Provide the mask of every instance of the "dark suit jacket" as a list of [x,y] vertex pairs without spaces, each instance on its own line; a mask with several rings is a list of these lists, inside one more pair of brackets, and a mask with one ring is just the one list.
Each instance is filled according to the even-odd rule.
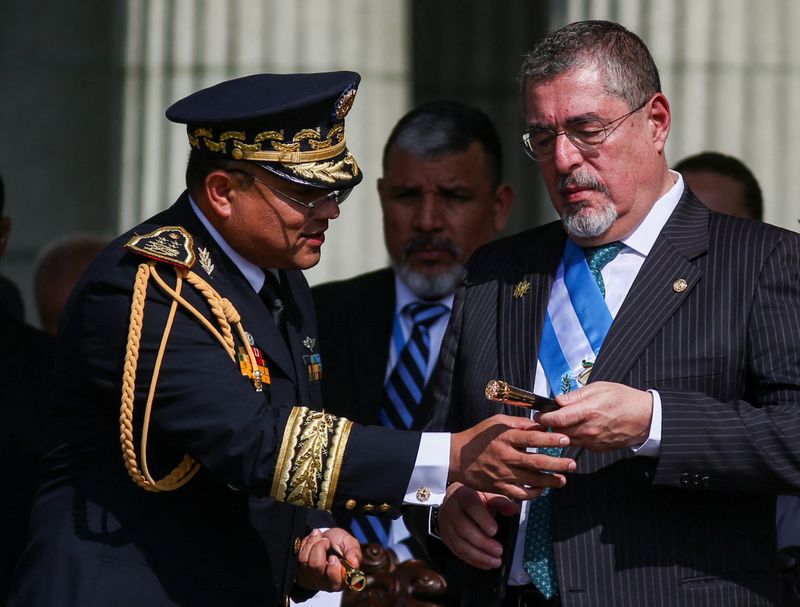
[[384,397],[384,384],[395,306],[394,272],[390,269],[382,269],[345,280],[318,285],[311,290],[316,309],[320,342],[320,351],[325,362],[322,384],[324,405],[327,410],[364,424],[379,424],[378,412]]
[[[569,447],[564,455],[577,459],[577,469],[554,495],[552,530],[562,605],[599,607],[771,605],[777,600],[774,493],[800,488],[800,239],[796,234],[765,224],[708,212],[688,190],[660,234],[612,325],[591,374],[591,381],[605,380],[660,392],[663,409],[662,441],[659,459],[635,457],[628,448],[601,454]],[[541,328],[552,283],[566,237],[559,223],[553,223],[485,246],[472,257],[465,286],[459,290],[432,388],[435,417],[430,427],[464,428],[501,410],[482,396],[487,381],[498,377],[523,388],[533,387]],[[491,573],[463,572],[461,593],[470,605],[500,605],[518,522],[506,519],[499,538],[507,545],[504,567]],[[515,286],[526,279],[532,285],[524,297],[513,297]],[[678,278],[687,281],[686,290],[672,287]]]
[[[269,498],[287,420],[294,405],[321,406],[318,384],[311,380],[301,357],[316,332],[309,289],[301,272],[282,272],[288,320],[288,347],[257,294],[198,221],[184,195],[175,205],[116,240],[93,262],[75,289],[63,316],[57,347],[53,411],[55,432],[33,509],[30,539],[17,576],[12,605],[272,606],[282,604],[292,588],[296,565],[295,542],[314,526],[333,523],[320,513],[277,502]],[[202,464],[202,470],[183,487],[173,492],[149,493],[133,484],[123,464],[119,435],[120,395],[134,275],[143,258],[123,248],[133,233],[146,234],[161,226],[182,226],[194,237],[195,253],[205,247],[215,268],[209,276],[199,263],[193,269],[238,309],[244,327],[265,354],[271,377],[270,387],[260,394],[203,325],[179,308],[162,365],[151,419],[148,458],[154,478],[162,478],[188,453]],[[331,478],[334,509],[343,508],[346,500],[386,502],[398,513],[414,461],[420,435],[384,429],[352,428],[337,483]],[[137,370],[135,420],[137,452],[143,406],[171,301],[151,280],[147,294]],[[181,294],[210,319],[206,301],[187,284]],[[159,263],[160,274],[174,283],[174,271]]]
[[5,605],[8,587],[14,567],[23,550],[31,505],[38,475],[40,462],[45,446],[47,393],[51,386],[50,376],[52,369],[54,344],[52,337],[4,313],[0,313],[0,463],[4,471],[4,479],[7,489],[0,505],[0,605]]

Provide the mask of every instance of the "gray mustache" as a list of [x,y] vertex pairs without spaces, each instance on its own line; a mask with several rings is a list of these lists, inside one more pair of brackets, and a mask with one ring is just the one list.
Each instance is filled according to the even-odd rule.
[[560,193],[563,193],[566,189],[571,187],[586,188],[592,189],[608,195],[610,195],[606,187],[593,176],[583,173],[573,173],[561,177],[558,184]]
[[405,246],[403,252],[405,258],[413,253],[424,250],[430,247],[436,249],[441,249],[446,250],[454,255],[458,255],[458,249],[450,239],[444,238],[437,238],[430,234],[424,234],[408,242]]

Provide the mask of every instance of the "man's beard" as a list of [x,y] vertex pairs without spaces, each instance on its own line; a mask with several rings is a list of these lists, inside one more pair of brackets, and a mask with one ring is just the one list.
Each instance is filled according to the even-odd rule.
[[423,250],[429,246],[450,251],[457,258],[459,252],[450,239],[437,239],[429,234],[425,234],[408,243],[404,248],[402,260],[392,259],[392,267],[399,277],[418,298],[426,300],[440,299],[453,293],[461,282],[463,271],[463,264],[456,261],[448,268],[433,275],[427,275],[412,269],[408,261],[409,255],[416,251]]
[[617,219],[616,207],[610,197],[610,193],[604,185],[591,176],[579,173],[565,176],[559,181],[559,189],[562,193],[566,187],[573,186],[592,189],[606,196],[600,204],[599,208],[592,209],[589,202],[581,202],[567,206],[564,210],[561,220],[569,235],[580,238],[594,238],[600,236],[608,231]]

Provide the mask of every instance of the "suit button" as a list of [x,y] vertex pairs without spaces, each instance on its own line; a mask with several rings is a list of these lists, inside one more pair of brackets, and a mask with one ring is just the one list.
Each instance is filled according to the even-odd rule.
[[384,504],[380,504],[378,507],[378,511],[384,513],[389,512],[391,509],[390,505],[389,505],[385,503]]
[[356,500],[352,499],[350,499],[345,502],[345,509],[349,511],[355,509],[355,508],[357,504]]
[[700,479],[702,487],[708,487],[710,484],[710,477],[708,476],[704,476]]
[[687,486],[689,483],[689,479],[690,475],[687,473],[682,473],[679,478],[679,484],[683,486]]
[[301,546],[301,539],[300,537],[296,537],[293,545],[294,553],[297,554],[299,553]]
[[365,504],[364,506],[363,504],[362,511],[365,512],[372,512],[375,510],[375,506],[371,504]]

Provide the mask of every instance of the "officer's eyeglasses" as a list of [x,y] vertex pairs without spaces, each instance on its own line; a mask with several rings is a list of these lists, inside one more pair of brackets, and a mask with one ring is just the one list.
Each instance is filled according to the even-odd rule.
[[350,194],[353,188],[349,188],[338,190],[332,190],[321,196],[307,200],[301,200],[285,193],[248,172],[241,170],[234,171],[239,172],[247,175],[255,181],[259,182],[271,191],[275,195],[285,201],[295,203],[307,209],[314,209],[315,207],[328,201],[334,202],[338,205],[342,204]]
[[620,117],[605,123],[595,119],[591,120],[581,120],[567,126],[564,130],[559,132],[554,129],[546,127],[533,127],[523,134],[522,139],[523,148],[528,156],[538,162],[550,160],[554,157],[556,140],[558,136],[565,135],[574,146],[582,151],[593,151],[600,147],[613,132],[621,125],[624,120],[644,107],[649,99],[638,107]]

